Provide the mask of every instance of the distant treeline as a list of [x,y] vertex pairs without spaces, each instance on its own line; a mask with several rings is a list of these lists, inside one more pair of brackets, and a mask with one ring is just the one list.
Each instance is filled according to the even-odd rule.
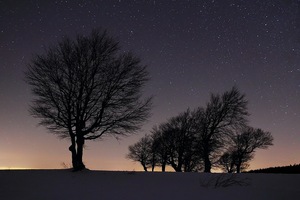
[[274,173],[291,174],[300,174],[300,164],[293,164],[295,165],[283,166],[274,167],[259,169],[255,170],[251,170],[247,172],[249,173]]

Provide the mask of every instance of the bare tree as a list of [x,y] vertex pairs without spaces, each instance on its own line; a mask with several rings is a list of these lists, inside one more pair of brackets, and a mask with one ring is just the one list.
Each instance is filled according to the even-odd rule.
[[165,134],[169,139],[166,147],[169,153],[169,157],[168,164],[170,164],[176,172],[189,171],[193,171],[196,166],[194,165],[195,161],[195,155],[193,150],[195,139],[195,133],[193,128],[194,119],[192,113],[189,109],[182,113],[177,116],[170,119],[164,126],[163,134]]
[[246,117],[248,116],[247,107],[247,102],[245,98],[245,95],[241,94],[237,88],[233,87],[231,90],[226,92],[221,95],[216,95],[212,94],[210,100],[204,109],[200,107],[197,112],[196,124],[198,143],[197,147],[198,151],[204,162],[204,172],[211,172],[212,164],[212,160],[216,160],[221,152],[221,148],[224,146],[227,136],[231,135],[233,129],[243,127],[246,123]]
[[221,169],[223,169],[223,171],[230,173],[232,173],[236,171],[235,160],[236,160],[235,156],[235,152],[233,151],[226,151],[220,158],[218,163]]
[[193,118],[192,113],[189,109],[185,112],[181,113],[177,116],[170,119],[166,122],[161,124],[158,127],[154,126],[151,132],[152,143],[152,147],[151,151],[148,151],[152,164],[152,168],[156,165],[161,167],[163,172],[169,164],[176,172],[189,171],[194,171],[196,167],[195,164],[198,161],[194,158],[196,154],[193,148],[195,139],[193,129]]
[[[232,173],[237,172],[237,167],[238,153],[231,145],[229,149],[230,150],[225,151],[218,161],[218,166],[224,171],[228,173]],[[252,158],[252,155],[244,155],[246,156],[242,159],[243,161],[240,165],[239,170],[242,171],[248,168],[249,166],[249,162]]]
[[252,158],[253,160],[254,154],[256,149],[266,149],[270,146],[273,145],[273,138],[270,132],[266,132],[260,129],[256,129],[248,127],[243,132],[232,137],[233,144],[232,149],[232,150],[229,154],[231,155],[234,163],[236,167],[236,172],[240,174],[241,171]]
[[140,163],[145,171],[149,171],[146,169],[150,166],[152,166],[152,171],[154,170],[152,148],[152,139],[149,135],[145,135],[144,137],[140,139],[137,143],[134,144],[129,146],[129,152],[127,156],[127,158],[128,158],[134,161],[140,162]]
[[172,140],[169,134],[166,134],[165,130],[165,124],[161,124],[161,125],[157,127],[153,127],[151,136],[153,140],[152,148],[156,158],[156,165],[159,165],[161,168],[162,172],[165,172],[169,159],[170,155],[170,151],[169,146],[171,140]]
[[69,138],[71,142],[69,149],[72,154],[72,163],[74,170],[80,170],[86,168],[82,161],[83,151],[83,147],[86,140],[94,140],[100,138],[105,135],[112,135],[116,137],[136,132],[148,116],[151,105],[151,98],[142,100],[141,95],[141,90],[148,79],[148,74],[145,66],[142,65],[139,59],[130,53],[124,53],[120,51],[119,44],[104,31],[95,30],[88,36],[78,36],[75,40],[65,39],[56,46],[50,48],[42,55],[36,55],[29,66],[26,75],[26,81],[31,87],[35,98],[32,103],[30,111],[34,117],[40,118],[40,124],[43,125],[53,133],[62,138]]

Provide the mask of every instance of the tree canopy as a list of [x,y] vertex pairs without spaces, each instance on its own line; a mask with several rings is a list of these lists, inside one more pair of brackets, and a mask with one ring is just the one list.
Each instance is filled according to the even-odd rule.
[[[148,141],[153,143],[147,145],[151,147],[151,156],[155,158],[147,161],[152,162],[151,166],[161,166],[163,172],[168,164],[171,167],[177,172],[183,172],[198,171],[211,172],[212,167],[217,167],[229,172],[239,172],[249,166],[248,162],[254,157],[254,153],[256,149],[265,149],[272,145],[273,138],[271,133],[262,130],[249,127],[247,118],[249,114],[247,107],[248,102],[243,94],[234,86],[232,89],[221,94],[212,94],[210,99],[205,107],[199,107],[193,110],[188,109],[174,117],[172,117],[158,126],[154,126],[151,132],[152,140]],[[130,152],[132,147],[129,147]],[[141,143],[141,141],[135,144]]]
[[100,138],[104,135],[112,135],[116,137],[136,132],[148,116],[151,106],[151,98],[142,99],[142,89],[149,77],[146,66],[142,65],[140,59],[129,52],[125,53],[120,50],[119,43],[104,30],[94,30],[90,35],[86,36],[79,35],[75,40],[67,37],[60,42],[55,46],[48,48],[44,54],[34,56],[28,67],[26,74],[26,81],[31,87],[34,99],[31,105],[30,112],[33,116],[40,119],[40,124],[44,126],[53,133],[63,138],[69,138],[71,142],[69,149],[72,153],[72,160],[73,168],[77,170],[84,169],[85,167],[82,161],[83,146],[86,140],[92,140]]

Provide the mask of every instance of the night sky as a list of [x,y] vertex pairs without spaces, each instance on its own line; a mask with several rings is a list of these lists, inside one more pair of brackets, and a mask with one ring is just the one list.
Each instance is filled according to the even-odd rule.
[[43,53],[46,47],[57,44],[65,35],[73,38],[78,34],[89,34],[93,28],[103,28],[119,40],[124,51],[133,51],[148,67],[151,78],[144,91],[145,96],[154,95],[154,106],[152,110],[152,116],[138,134],[119,141],[112,137],[107,137],[95,142],[88,141],[84,154],[84,161],[89,169],[119,170],[141,170],[139,164],[126,159],[127,147],[150,131],[152,127],[187,109],[205,105],[209,98],[210,93],[221,93],[236,85],[246,96],[249,101],[250,125],[271,132],[275,138],[274,145],[267,150],[259,150],[251,164],[251,169],[300,163],[300,4],[298,0],[190,0],[159,0],[153,1],[109,0],[73,1],[4,0],[0,0],[0,168],[62,168],[62,163],[70,164],[69,141],[59,139],[44,128],[37,126],[38,120],[29,115],[28,110],[32,97],[29,86],[24,82],[24,72],[33,55]]

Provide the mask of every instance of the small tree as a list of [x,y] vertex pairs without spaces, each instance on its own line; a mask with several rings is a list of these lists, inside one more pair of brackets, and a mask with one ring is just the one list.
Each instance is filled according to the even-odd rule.
[[219,165],[223,171],[230,173],[234,173],[232,172],[236,171],[235,160],[236,160],[235,157],[235,153],[231,151],[229,151],[225,152],[220,158],[219,161]]
[[40,124],[44,126],[53,133],[63,138],[69,138],[71,143],[69,149],[72,154],[72,163],[74,170],[80,170],[86,168],[82,161],[83,149],[86,140],[94,140],[106,135],[120,136],[136,132],[148,116],[151,105],[151,98],[141,100],[141,90],[148,79],[148,74],[145,67],[141,64],[139,59],[130,53],[126,53],[120,52],[119,44],[104,31],[94,30],[90,36],[79,36],[74,40],[67,38],[62,41],[58,45],[48,49],[43,55],[36,55],[29,66],[26,75],[26,80],[31,87],[35,98],[32,103],[30,111],[34,117],[40,118]]
[[154,169],[154,164],[152,146],[152,140],[150,136],[148,135],[144,136],[146,137],[141,138],[138,142],[134,144],[129,146],[129,154],[128,152],[127,158],[128,158],[134,161],[138,162],[142,165],[144,170],[147,171],[148,166],[152,166],[152,172]]
[[[218,162],[219,167],[224,171],[228,173],[232,173],[237,172],[237,162],[238,158],[237,151],[233,148],[231,147],[227,152],[226,150],[220,158]],[[252,155],[248,155],[243,158],[243,162],[240,165],[239,170],[242,171],[248,168],[249,166],[248,160],[249,162],[252,158]]]
[[231,151],[231,155],[235,155],[233,157],[236,168],[237,173],[240,173],[244,165],[245,167],[247,163],[248,162],[253,159],[254,155],[256,149],[266,149],[270,146],[273,145],[273,138],[270,132],[266,132],[260,129],[248,128],[247,128],[241,133],[236,135],[232,138],[233,144],[233,151]]

